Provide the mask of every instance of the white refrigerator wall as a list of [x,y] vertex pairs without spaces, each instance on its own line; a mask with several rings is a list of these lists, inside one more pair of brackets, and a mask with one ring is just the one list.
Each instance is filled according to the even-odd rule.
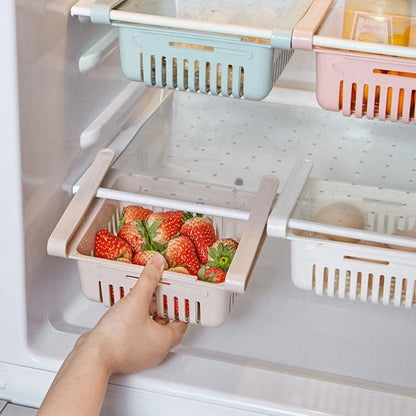
[[[72,346],[78,334],[90,328],[105,310],[101,304],[89,302],[80,294],[76,263],[46,255],[47,239],[71,197],[71,187],[85,170],[99,149],[109,143],[100,141],[87,148],[80,148],[80,135],[128,84],[120,72],[117,52],[91,72],[80,74],[78,60],[108,29],[104,26],[81,23],[68,12],[75,1],[63,0],[15,0],[3,5],[0,17],[0,32],[2,36],[0,112],[4,149],[0,156],[0,170],[4,179],[0,209],[4,238],[0,241],[2,268],[0,279],[3,297],[0,306],[0,398],[38,407],[60,363]],[[412,345],[416,339],[412,311],[322,297],[295,288],[290,279],[289,242],[269,238],[266,244],[247,293],[239,298],[226,326],[216,329],[191,327],[182,345],[158,368],[141,374],[112,379],[103,414],[164,414],[169,407],[169,414],[298,414],[389,415],[390,408],[402,415],[413,415],[415,410]],[[396,145],[394,137],[412,153],[414,146],[414,127],[343,118],[340,114],[326,113],[322,110],[206,97],[199,95],[188,96],[178,94],[165,101],[166,105],[142,131],[140,140],[135,142],[152,175],[168,172],[170,165],[162,166],[163,157],[154,160],[156,146],[165,157],[170,147],[177,150],[173,171],[183,155],[183,173],[193,163],[187,152],[181,150],[179,140],[189,136],[195,124],[205,133],[207,149],[216,155],[220,153],[215,131],[219,131],[223,152],[233,136],[229,129],[221,129],[222,120],[241,128],[234,171],[244,170],[256,137],[265,129],[278,133],[264,142],[254,169],[245,173],[254,179],[265,170],[271,155],[279,151],[283,167],[276,173],[284,181],[295,159],[306,157],[309,145],[320,145],[321,130],[331,133],[315,153],[315,172],[342,175],[358,162],[346,151],[335,172],[326,160],[334,149],[349,148],[354,152],[376,151],[364,158],[368,166],[363,172],[371,183],[380,179],[370,168],[383,165],[379,143],[362,145],[362,138],[372,135],[390,147]],[[314,55],[307,53],[288,65],[292,70],[280,84],[289,87],[298,86],[311,91],[300,94],[285,89],[274,90],[268,99],[314,107],[313,74],[305,65],[313,67]],[[206,105],[209,111],[198,121],[198,108]],[[158,100],[159,90],[146,89],[146,94]],[[297,137],[295,133],[301,120],[307,127]],[[396,165],[391,182],[395,183],[400,169]],[[195,136],[195,146],[203,146],[201,136]],[[342,129],[348,137],[348,145],[342,144]],[[208,170],[198,165],[203,178]],[[214,112],[218,113],[218,120],[211,120]],[[279,143],[279,134],[287,143]]]
[[71,187],[86,168],[102,143],[81,150],[79,138],[81,133],[127,84],[120,71],[116,53],[98,69],[86,74],[79,73],[78,64],[80,55],[102,37],[108,27],[84,24],[71,17],[69,11],[73,2],[67,0],[41,1],[18,0],[7,2],[1,15],[1,31],[3,40],[1,73],[2,95],[0,100],[4,149],[1,156],[1,169],[6,182],[3,186],[0,213],[6,238],[2,239],[1,261],[3,265],[0,279],[6,295],[0,306],[2,341],[0,345],[0,360],[36,366],[36,351],[30,352],[32,344],[39,334],[40,327],[45,321],[45,314],[54,314],[53,303],[58,310],[66,304],[74,286],[78,283],[73,263],[47,256],[46,251],[47,239],[71,197]]

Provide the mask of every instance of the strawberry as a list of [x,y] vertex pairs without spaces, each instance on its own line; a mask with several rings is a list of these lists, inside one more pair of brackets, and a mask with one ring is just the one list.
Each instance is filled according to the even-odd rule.
[[130,259],[122,257],[119,257],[114,260],[120,262],[131,264],[132,264],[132,261]]
[[129,260],[132,258],[133,254],[132,250],[128,243],[121,238],[114,235],[105,229],[101,229],[96,233],[95,242],[94,252],[94,256],[97,257],[113,260],[120,258],[124,258]]
[[184,266],[175,266],[177,267],[172,267],[168,269],[168,271],[173,272],[185,274],[190,275],[190,273],[186,267]]
[[143,250],[143,248],[146,244],[146,240],[145,235],[146,231],[144,226],[142,222],[138,220],[136,220],[129,222],[124,224],[124,225],[119,232],[118,236],[129,243],[135,252]]
[[[133,263],[139,265],[145,266],[148,262],[157,252],[152,250],[146,250],[142,251],[138,251],[134,256],[132,260]],[[168,264],[165,259],[165,264],[164,269],[168,269]]]
[[193,275],[197,275],[200,266],[196,252],[195,247],[192,242],[191,239],[185,236],[178,236],[169,241],[165,254],[166,259],[168,260],[170,267],[174,267],[178,265],[184,265],[189,271]]
[[[174,299],[175,311],[175,315],[178,316],[179,314],[179,305],[178,298],[175,297]],[[185,301],[185,316],[188,317],[189,317],[189,301],[187,298]],[[168,308],[167,296],[165,294],[163,298],[164,302],[164,306],[165,310]]]
[[216,239],[215,231],[212,222],[209,218],[201,216],[197,216],[186,220],[181,229],[181,234],[190,238],[194,244],[197,252],[198,257],[202,264],[206,264],[208,261],[208,248],[212,246],[215,243]]
[[223,270],[219,268],[215,267],[206,267],[202,266],[198,272],[198,279],[201,280],[213,283],[221,283],[225,281],[226,276],[226,272]]
[[169,211],[165,212],[157,212],[150,214],[145,223],[151,240],[161,244],[165,244],[178,234],[182,226],[184,221],[192,216],[190,213],[185,213],[182,211]]
[[207,266],[211,266],[220,268],[227,272],[233,259],[239,243],[232,239],[218,239],[208,250],[208,259]]
[[145,220],[152,212],[151,210],[144,208],[140,206],[135,206],[131,205],[124,208],[120,216],[119,221],[119,229],[123,228],[124,225],[132,221],[138,220],[141,221]]

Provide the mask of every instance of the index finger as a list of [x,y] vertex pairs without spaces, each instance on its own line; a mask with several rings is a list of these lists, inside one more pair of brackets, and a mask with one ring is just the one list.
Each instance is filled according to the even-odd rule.
[[131,291],[130,294],[137,303],[137,307],[141,313],[149,314],[149,307],[152,300],[153,294],[162,276],[165,263],[163,256],[157,253],[149,261],[140,275],[137,282]]

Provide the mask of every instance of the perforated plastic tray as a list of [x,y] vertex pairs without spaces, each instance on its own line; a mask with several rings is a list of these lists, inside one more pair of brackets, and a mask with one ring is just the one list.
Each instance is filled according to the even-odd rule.
[[[269,221],[268,235],[283,236],[291,240],[291,267],[292,279],[297,287],[313,291],[318,294],[386,304],[403,305],[409,308],[416,304],[416,238],[403,237],[392,234],[397,231],[415,230],[416,237],[416,194],[405,191],[381,189],[374,187],[327,181],[307,178],[308,164],[300,164],[293,172],[281,194]],[[342,202],[356,207],[364,218],[365,229],[359,230],[314,222],[314,217],[320,209],[334,202]],[[339,241],[334,241],[334,236],[355,239],[356,243]],[[388,247],[397,245],[400,249]]]
[[229,269],[224,283],[215,284],[197,280],[197,276],[193,276],[165,271],[156,292],[157,312],[159,316],[215,327],[222,324],[230,312],[236,293],[244,293],[265,235],[265,225],[277,192],[278,180],[272,176],[267,176],[262,179],[256,194],[243,192],[239,192],[235,189],[136,175],[115,175],[114,182],[107,178],[107,184],[112,182],[115,190],[112,194],[115,199],[94,198],[95,193],[111,162],[114,153],[105,148],[97,157],[84,178],[78,191],[49,239],[48,246],[49,254],[76,259],[78,263],[82,291],[87,298],[110,306],[126,294],[132,288],[144,267],[97,258],[93,256],[95,236],[97,231],[104,228],[118,234],[118,219],[123,207],[134,202],[156,211],[175,209],[207,214],[212,219],[218,238],[233,238],[239,241],[239,246]]
[[[295,28],[293,35],[293,47],[297,49],[314,49],[317,55],[317,82],[316,89],[318,102],[325,109],[333,111],[342,111],[345,116],[354,115],[359,118],[365,115],[370,119],[377,118],[381,120],[401,121],[407,123],[412,120],[416,122],[415,114],[416,64],[416,18],[411,16],[416,10],[412,10],[409,2],[386,2],[382,4],[372,3],[377,10],[388,4],[389,14],[363,12],[366,6],[365,2],[361,5],[357,3],[357,10],[346,9],[345,1],[338,1],[331,10],[332,0],[316,0],[308,12]],[[325,9],[330,12],[319,28],[316,24],[316,12],[323,13]],[[393,33],[394,21],[400,22],[400,33]],[[403,17],[404,10],[410,15]]]
[[98,0],[81,0],[72,9],[72,15],[89,16],[93,22],[112,24],[119,27],[121,62],[122,70],[129,80],[142,81],[148,86],[173,89],[256,100],[260,100],[268,94],[282,72],[293,53],[291,46],[291,37],[293,28],[309,7],[312,0],[260,1],[211,0],[207,2],[182,0],[174,3],[161,0],[152,2],[143,0],[112,1]]

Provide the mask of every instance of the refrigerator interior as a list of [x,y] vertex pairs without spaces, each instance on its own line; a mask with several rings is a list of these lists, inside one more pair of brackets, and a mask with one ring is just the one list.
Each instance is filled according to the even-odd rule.
[[[345,181],[415,192],[414,179],[416,146],[413,139],[413,126],[344,118],[339,114],[325,112],[319,109],[280,104],[244,102],[186,93],[172,93],[141,128],[113,165],[112,169],[122,174],[145,173],[153,176],[231,186],[237,184],[240,189],[254,190],[262,175],[274,174],[284,183],[296,161],[307,158],[315,164],[311,176],[333,181]],[[175,355],[207,357],[211,360],[235,363],[281,371],[342,383],[356,383],[377,389],[394,389],[407,396],[415,393],[413,347],[416,331],[413,324],[414,310],[369,304],[358,301],[332,299],[295,288],[290,278],[289,245],[287,241],[268,237],[246,293],[238,297],[230,316],[224,325],[215,329],[191,325]],[[40,355],[62,358],[62,344],[51,341],[58,332],[62,339],[90,329],[105,310],[103,306],[86,300],[77,288],[76,275],[64,285],[68,298],[64,304],[51,295],[47,302],[47,318],[32,342],[32,348]],[[50,276],[48,283],[52,292],[62,290],[62,284]]]
[[[314,63],[312,53],[296,52],[279,83],[264,103],[176,92],[169,94],[138,87],[138,93],[143,94],[140,109],[111,144],[111,138],[105,138],[86,148],[80,147],[79,136],[128,84],[119,71],[117,53],[89,73],[79,74],[77,66],[80,54],[101,37],[104,29],[72,21],[66,5],[43,14],[32,5],[19,8],[20,82],[24,223],[26,238],[25,276],[5,283],[18,307],[10,313],[16,320],[17,332],[25,337],[14,357],[10,341],[1,346],[2,360],[37,369],[56,371],[80,334],[90,329],[107,309],[101,304],[90,302],[81,295],[75,262],[46,256],[46,240],[70,198],[71,188],[99,149],[108,145],[120,153],[112,168],[122,173],[144,173],[154,176],[231,186],[253,191],[264,174],[274,174],[280,179],[280,191],[297,160],[310,159],[314,165],[311,176],[330,181],[343,181],[416,192],[416,143],[414,139],[415,125],[350,118],[318,108],[313,97]],[[228,320],[218,329],[191,325],[183,341],[159,368],[140,374],[112,380],[113,385],[131,387],[143,391],[246,410],[275,414],[302,409],[303,415],[318,411],[336,414],[357,414],[352,406],[366,403],[368,414],[389,414],[377,397],[389,398],[392,409],[403,409],[402,414],[414,414],[416,387],[413,352],[416,335],[415,310],[319,296],[296,288],[291,281],[289,241],[268,237],[246,293],[238,297]],[[41,38],[29,59],[23,50],[25,41],[43,23],[49,32],[59,34],[55,43]],[[49,129],[44,124],[45,118],[51,120]]]

